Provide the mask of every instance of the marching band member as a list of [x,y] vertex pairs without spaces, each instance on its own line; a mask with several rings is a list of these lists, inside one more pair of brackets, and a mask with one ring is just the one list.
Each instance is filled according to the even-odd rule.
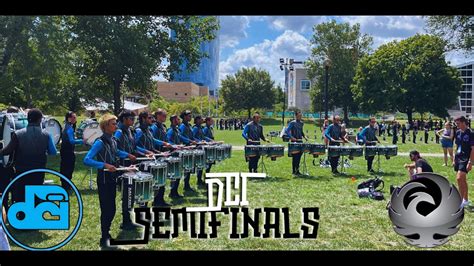
[[[295,142],[302,143],[303,141],[303,137],[306,141],[308,140],[303,131],[303,127],[304,125],[302,119],[301,121],[302,115],[301,111],[296,111],[295,114],[296,115],[296,119],[290,122],[286,130],[286,133],[290,139],[291,142]],[[299,171],[299,169],[302,153],[298,153],[293,155],[292,160],[292,174],[295,175],[302,175]]]
[[160,152],[156,149],[160,146],[170,147],[171,145],[168,143],[154,138],[150,127],[153,121],[153,116],[148,113],[149,112],[144,111],[139,114],[139,127],[136,128],[135,139],[135,144],[139,147],[151,151],[155,153],[159,153]]
[[[204,135],[202,125],[203,121],[202,117],[198,115],[194,118],[194,122],[195,124],[192,129],[193,137],[196,141],[203,142],[201,141],[209,142],[213,142],[213,139],[209,138],[208,137]],[[197,183],[198,187],[203,188],[207,187],[205,183],[202,179],[203,170],[201,169],[197,171]],[[206,169],[207,174],[207,168],[209,168],[208,166]]]
[[[253,120],[247,124],[245,126],[242,134],[243,138],[247,141],[247,145],[260,145],[260,139],[264,141],[267,141],[264,136],[263,132],[263,128],[261,124],[260,123],[260,116],[258,112],[256,112],[253,116],[252,118]],[[258,163],[260,156],[257,156],[249,158],[249,172],[252,172],[257,173]]]
[[100,244],[101,248],[110,248],[109,240],[111,239],[110,228],[115,215],[116,209],[115,201],[117,186],[116,182],[117,170],[115,166],[117,162],[117,157],[123,159],[128,157],[128,158],[133,161],[137,160],[135,156],[119,149],[118,148],[116,140],[112,136],[115,132],[117,128],[116,116],[109,114],[105,114],[100,119],[99,125],[104,134],[95,141],[93,145],[84,158],[83,163],[87,166],[92,167],[97,169],[97,182],[101,215],[101,235]]
[[[135,113],[124,109],[119,115],[118,120],[119,120],[118,127],[114,134],[118,149],[130,154],[143,157],[153,155],[153,152],[147,150],[141,147],[136,146],[133,134],[132,133],[132,129],[135,119]],[[137,226],[132,223],[130,216],[130,212],[133,207],[134,201],[133,189],[134,185],[132,180],[122,180],[123,184],[118,184],[122,192],[122,220],[121,229],[128,230],[134,230]],[[121,160],[120,164],[126,167],[130,166],[133,163],[129,160]]]
[[[376,136],[376,126],[375,128],[376,121],[375,117],[371,117],[369,120],[369,125],[364,128],[360,133],[362,141],[365,145],[366,146],[374,146],[377,144],[375,143],[380,143],[380,142]],[[376,156],[366,156],[367,164],[367,171],[372,174],[375,173],[372,167],[374,158]]]
[[[333,119],[333,124],[329,125],[325,132],[325,136],[328,140],[330,146],[339,146],[341,142],[348,142],[348,140],[347,139],[343,137],[340,124],[340,118],[337,114]],[[335,156],[337,157],[330,157],[330,162],[333,175],[334,174],[340,174],[337,170],[338,165],[340,156]]]
[[[28,126],[13,133],[10,143],[0,151],[0,156],[15,154],[15,162],[16,176],[33,169],[41,169],[46,168],[47,160],[47,155],[56,155],[57,151],[50,134],[45,130],[41,128],[41,123],[43,116],[42,112],[38,109],[34,108],[29,110],[27,116],[28,122]],[[23,178],[15,182],[12,189],[12,198],[13,202],[25,202],[25,185],[43,185],[45,174],[43,173],[30,173],[27,178]]]
[[[192,112],[188,110],[184,110],[180,115],[182,122],[180,126],[179,127],[180,135],[181,133],[183,143],[188,146],[197,144],[193,136],[192,129],[190,122],[192,118]],[[184,190],[188,192],[195,192],[191,187],[189,183],[191,173],[185,173],[184,179],[185,183]]]
[[[61,159],[60,166],[60,173],[62,174],[70,180],[72,180],[75,164],[76,157],[74,151],[76,145],[83,145],[83,140],[74,138],[74,134],[76,126],[77,118],[76,114],[72,111],[68,111],[65,116],[65,125],[61,135],[62,141],[60,152]],[[71,189],[68,183],[61,178],[62,187],[67,190]]]
[[[167,137],[168,143],[172,144],[173,145],[179,145],[186,142],[187,140],[188,144],[190,140],[183,136],[181,134],[178,128],[178,126],[180,123],[179,117],[176,115],[172,115],[170,118],[171,125],[167,132]],[[171,182],[171,191],[169,195],[170,198],[179,199],[184,197],[178,193],[178,189],[180,181],[180,179]],[[190,188],[189,183],[189,179],[185,180],[185,187],[186,187]]]
[[469,211],[474,211],[474,207],[468,199],[468,194],[467,175],[472,169],[472,162],[474,159],[474,134],[468,126],[468,121],[464,116],[460,116],[454,120],[458,129],[456,132],[455,138],[456,150],[454,164],[454,170],[457,172],[456,177],[460,193],[463,198],[461,208],[465,208]]
[[[164,142],[168,141],[167,140],[167,129],[165,124],[167,117],[167,112],[160,108],[154,113],[155,118],[155,122],[153,124],[150,128],[152,131],[154,138]],[[161,186],[158,190],[155,190],[155,193],[153,206],[160,207],[166,207],[171,205],[165,202],[164,197],[165,190],[165,186]],[[159,151],[165,151],[165,147],[161,146]]]

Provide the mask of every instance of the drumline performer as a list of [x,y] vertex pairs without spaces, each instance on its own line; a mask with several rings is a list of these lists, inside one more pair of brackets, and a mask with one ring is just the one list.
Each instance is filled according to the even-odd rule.
[[[194,119],[194,124],[192,131],[194,139],[199,142],[214,142],[214,140],[204,135],[203,129],[202,125],[203,121],[202,117],[198,115]],[[206,185],[202,178],[203,173],[203,169],[199,169],[198,171],[197,169],[197,184],[199,188],[204,188],[207,186]],[[210,165],[206,165],[206,173],[209,173],[210,169]]]
[[[184,110],[180,115],[182,122],[179,128],[180,135],[182,136],[181,141],[187,146],[194,145],[198,144],[197,143],[193,136],[192,127],[190,123],[190,122],[192,118],[192,112],[189,110]],[[195,190],[191,188],[189,181],[190,181],[190,177],[191,173],[185,173],[184,180],[185,184],[184,187],[184,191],[189,192],[195,192]]]
[[113,136],[117,128],[117,117],[110,114],[105,114],[99,119],[99,124],[103,134],[100,138],[96,139],[93,145],[84,158],[83,163],[87,166],[92,167],[97,169],[97,183],[101,215],[100,219],[101,225],[101,232],[100,247],[105,249],[110,247],[109,242],[111,238],[109,231],[116,212],[116,207],[115,202],[117,187],[116,179],[117,173],[117,169],[115,165],[117,164],[117,157],[123,159],[128,158],[133,161],[137,160],[135,156],[119,149],[118,148],[117,142]]
[[[377,142],[378,143],[380,144],[380,142],[377,137],[376,134],[377,128],[375,127],[376,123],[376,121],[375,117],[371,117],[369,120],[369,125],[364,128],[361,132],[360,134],[363,142],[366,146],[375,146]],[[367,171],[372,174],[376,173],[373,169],[373,161],[375,157],[376,156],[364,156],[367,161]]]
[[[331,146],[340,146],[340,143],[345,143],[349,141],[342,135],[342,134],[340,122],[340,118],[337,114],[333,120],[333,124],[329,125],[325,132],[325,136],[329,142],[330,147]],[[341,156],[336,156],[334,157],[330,157],[329,160],[331,165],[332,173],[335,174],[340,174],[337,170],[338,165],[340,157]]]
[[[118,128],[114,134],[118,149],[135,156],[140,156],[140,157],[153,155],[154,153],[136,145],[133,133],[132,132],[133,126],[135,119],[135,113],[124,109],[119,115],[118,120]],[[134,204],[134,187],[133,180],[118,180],[118,185],[122,193],[122,223],[120,228],[126,230],[132,230],[137,227],[131,222],[130,212]],[[131,160],[120,160],[120,165],[127,167],[131,166],[132,164]]]
[[[76,139],[74,134],[76,129],[77,117],[75,113],[71,111],[68,111],[65,116],[65,123],[61,138],[62,138],[62,142],[60,150],[61,161],[60,164],[60,173],[62,174],[70,180],[72,180],[75,166],[75,162],[76,158],[74,151],[76,145],[83,145],[83,139]],[[67,190],[71,189],[70,185],[65,181],[61,178],[62,187]]]
[[[154,138],[164,142],[168,142],[167,141],[166,133],[167,135],[167,129],[165,124],[167,117],[167,112],[163,109],[160,108],[154,113],[155,121],[150,128],[153,134]],[[155,190],[154,201],[153,206],[165,207],[172,206],[164,201],[165,186],[161,186],[158,190]],[[159,151],[164,152],[170,149],[170,147],[159,146]]]
[[[245,125],[242,135],[246,141],[248,145],[260,145],[260,139],[264,141],[269,142],[265,138],[263,132],[263,127],[260,123],[260,115],[257,111],[252,118],[253,120]],[[257,156],[249,158],[248,166],[249,168],[249,172],[257,173],[258,163],[261,155],[257,155]]]
[[[288,125],[287,130],[286,128],[286,133],[290,139],[291,142],[303,143],[303,137],[307,142],[308,140],[304,133],[303,128],[304,124],[302,120],[301,121],[302,115],[301,111],[296,111],[295,114],[295,120],[291,121]],[[299,168],[302,155],[302,153],[296,153],[298,154],[293,154],[292,161],[292,174],[295,175],[301,175]]]

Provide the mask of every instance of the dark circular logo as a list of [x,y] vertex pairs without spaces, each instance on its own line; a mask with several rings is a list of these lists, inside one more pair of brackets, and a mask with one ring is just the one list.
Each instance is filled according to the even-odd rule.
[[457,233],[464,218],[464,210],[461,206],[462,199],[458,191],[454,185],[450,184],[448,180],[442,176],[432,173],[422,173],[417,175],[417,178],[408,182],[399,189],[393,192],[391,199],[391,204],[389,210],[389,216],[392,222],[395,232],[405,237],[408,243],[420,247],[434,247],[448,242],[448,237]]

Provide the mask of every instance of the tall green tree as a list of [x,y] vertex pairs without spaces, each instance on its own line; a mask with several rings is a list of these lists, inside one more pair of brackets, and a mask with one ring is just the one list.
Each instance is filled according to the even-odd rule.
[[163,17],[145,16],[78,16],[71,19],[69,24],[75,41],[82,46],[89,59],[88,80],[98,81],[103,95],[103,100],[113,99],[114,112],[118,113],[121,108],[122,87],[130,88],[131,91],[144,92],[149,88],[153,76],[160,74],[168,78],[186,62],[186,67],[191,71],[196,69],[202,57],[207,55],[201,53],[199,49],[200,43],[214,39],[218,26],[216,17],[180,16]]
[[434,34],[444,39],[447,43],[447,50],[453,50],[460,49],[469,52],[474,49],[474,16],[462,15],[456,16],[430,16],[426,17],[427,26],[429,31]]
[[254,68],[242,68],[233,75],[227,75],[225,79],[221,81],[221,86],[220,93],[224,101],[224,109],[226,112],[239,111],[247,111],[248,117],[250,117],[252,109],[257,108],[263,108],[268,109],[272,108],[275,102],[274,87],[274,81],[272,81],[270,75],[267,71]]
[[329,69],[328,104],[329,108],[340,107],[343,109],[345,122],[349,123],[349,111],[357,111],[357,106],[354,102],[352,93],[350,89],[359,59],[371,51],[372,39],[369,35],[360,33],[360,25],[356,24],[352,26],[348,23],[339,23],[334,20],[329,22],[316,25],[313,29],[313,35],[311,41],[312,49],[310,58],[307,62],[308,69],[308,74],[311,79],[316,80],[313,84],[310,95],[313,103],[313,108],[317,108],[324,105],[318,104],[323,98],[325,82],[325,71],[324,62],[327,58],[331,61],[331,65]]
[[362,110],[371,113],[379,111],[398,111],[407,114],[410,123],[414,112],[424,113],[429,112],[441,117],[447,116],[447,109],[455,105],[463,82],[459,77],[459,73],[457,69],[448,65],[445,59],[445,43],[441,38],[430,35],[416,35],[400,42],[395,41],[381,46],[374,53],[363,58],[359,63],[354,81],[351,89],[356,101]]

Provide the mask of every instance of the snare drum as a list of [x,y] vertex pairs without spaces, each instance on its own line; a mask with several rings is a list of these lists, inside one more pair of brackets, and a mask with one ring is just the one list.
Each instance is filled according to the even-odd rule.
[[379,154],[382,155],[383,155],[388,159],[393,156],[396,156],[397,154],[397,146],[395,145],[388,145],[386,146],[379,146]]
[[168,178],[173,179],[171,180],[181,179],[183,176],[182,166],[182,162],[181,158],[175,157],[171,157],[164,159],[163,162],[166,162],[168,166]]
[[250,157],[254,157],[259,156],[259,146],[257,145],[246,145],[245,148],[245,157],[249,158]]
[[152,200],[153,196],[152,192],[153,184],[153,175],[149,173],[143,172],[138,172],[133,176],[135,188],[135,201],[139,203],[142,203],[147,202]]
[[62,129],[61,125],[56,119],[48,117],[44,117],[42,122],[41,125],[41,127],[47,131],[51,136],[55,145],[59,144],[61,137]]
[[291,142],[289,143],[288,144],[288,156],[291,157],[293,156],[291,155],[297,154],[303,152],[304,143]]
[[195,168],[200,170],[206,168],[206,161],[205,154],[204,150],[200,149],[195,149],[197,150],[193,150],[194,162],[194,166]]
[[194,171],[194,155],[193,151],[189,150],[185,150],[183,151],[179,151],[179,158],[181,158],[183,168],[185,173],[189,173]]
[[140,164],[139,169],[140,171],[145,172],[152,174],[153,178],[153,188],[158,188],[164,186],[166,183],[166,181],[168,166],[166,162],[158,161],[147,161]]
[[205,152],[205,155],[207,163],[213,163],[216,159],[216,146],[210,145],[204,145],[203,148]]
[[103,133],[99,126],[99,122],[92,120],[84,120],[86,121],[82,121],[77,130],[77,137],[80,139],[84,139],[84,144],[87,145],[92,146],[96,139],[101,137]]
[[224,145],[220,145],[216,146],[216,161],[223,161],[225,159],[224,156],[225,151],[225,147],[222,146]]
[[271,150],[269,145],[259,145],[258,148],[259,146],[258,151],[259,149],[259,155],[264,156],[270,156],[270,150]]
[[352,147],[344,146],[340,146],[341,150],[340,151],[340,155],[343,156],[350,156],[351,148]]

